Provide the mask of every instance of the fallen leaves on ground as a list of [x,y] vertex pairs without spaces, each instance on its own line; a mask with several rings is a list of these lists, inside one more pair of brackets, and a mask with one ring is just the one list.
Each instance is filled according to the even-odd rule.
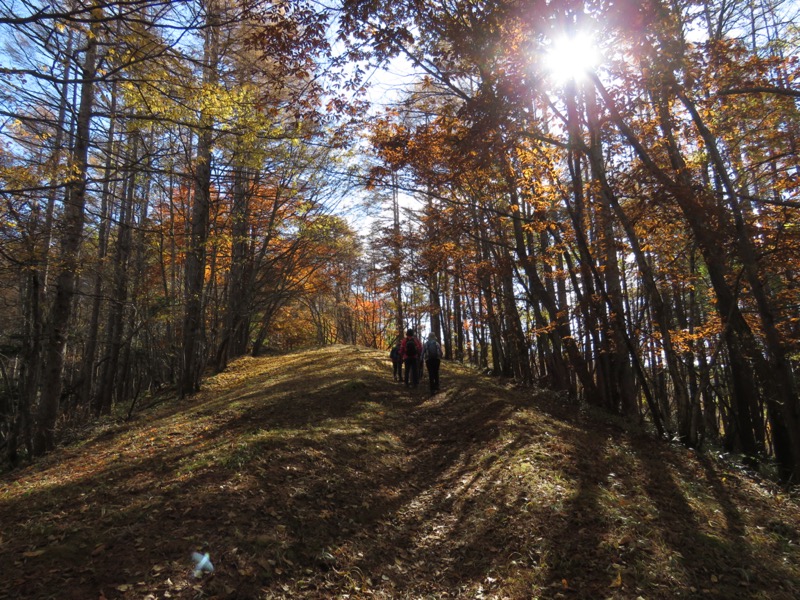
[[[564,404],[555,394],[514,388],[452,363],[443,364],[443,392],[435,396],[394,383],[384,352],[338,346],[280,356],[239,359],[224,373],[206,380],[203,391],[187,400],[162,402],[128,422],[108,422],[83,439],[0,479],[0,563],[11,576],[0,578],[0,598],[28,599],[297,598],[648,598],[748,598],[791,599],[800,596],[799,508],[794,496],[724,461],[659,442],[594,413]],[[213,570],[196,569],[196,558],[207,554]]]

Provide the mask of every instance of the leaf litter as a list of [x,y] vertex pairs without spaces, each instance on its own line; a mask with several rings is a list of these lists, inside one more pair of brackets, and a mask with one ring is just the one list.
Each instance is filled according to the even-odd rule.
[[27,467],[0,478],[0,563],[11,576],[0,578],[0,598],[28,599],[297,598],[608,598],[747,598],[792,599],[800,595],[799,506],[793,495],[712,456],[661,443],[609,419],[563,403],[556,394],[520,389],[480,376],[470,369],[446,362],[442,374],[443,392],[434,396],[393,383],[385,353],[346,345],[278,356],[239,359],[225,372],[207,379],[201,392],[188,399],[161,402],[128,421],[109,425]]

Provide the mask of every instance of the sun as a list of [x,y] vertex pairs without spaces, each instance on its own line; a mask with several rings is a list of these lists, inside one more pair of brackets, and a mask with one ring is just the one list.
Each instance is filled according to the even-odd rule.
[[582,79],[599,63],[600,54],[596,42],[590,34],[579,32],[570,35],[566,35],[553,41],[547,49],[544,56],[544,66],[548,75],[561,84]]

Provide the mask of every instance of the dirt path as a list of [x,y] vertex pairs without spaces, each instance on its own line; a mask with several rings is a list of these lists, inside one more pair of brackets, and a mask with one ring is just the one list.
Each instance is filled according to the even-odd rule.
[[[435,397],[395,384],[384,353],[342,346],[286,356],[239,360],[225,373],[210,379],[197,397],[141,413],[133,423],[106,426],[92,438],[0,479],[0,598],[221,598],[749,598],[792,599],[800,596],[799,514],[797,502],[776,488],[756,483],[730,466],[636,435],[542,395],[510,388],[448,363],[442,371],[443,392]],[[197,579],[192,573],[191,553],[207,551],[216,570]]]

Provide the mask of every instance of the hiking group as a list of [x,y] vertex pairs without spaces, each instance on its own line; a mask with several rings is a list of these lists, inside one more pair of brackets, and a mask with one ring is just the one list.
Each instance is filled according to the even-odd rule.
[[404,382],[406,387],[417,387],[422,376],[423,364],[427,367],[429,379],[430,393],[434,394],[439,391],[439,371],[442,353],[440,344],[433,333],[429,334],[426,342],[422,344],[415,334],[414,329],[408,329],[404,338],[399,339],[389,354],[393,364],[393,380]]

